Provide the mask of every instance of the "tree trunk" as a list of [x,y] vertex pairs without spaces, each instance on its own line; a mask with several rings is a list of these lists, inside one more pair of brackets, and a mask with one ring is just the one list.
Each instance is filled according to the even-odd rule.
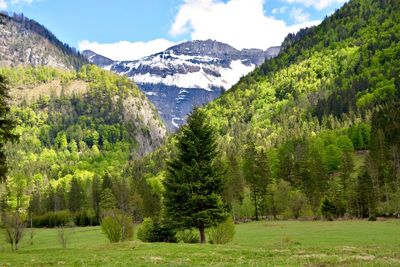
[[205,228],[203,227],[199,227],[200,237],[200,242],[201,244],[205,244],[206,243]]

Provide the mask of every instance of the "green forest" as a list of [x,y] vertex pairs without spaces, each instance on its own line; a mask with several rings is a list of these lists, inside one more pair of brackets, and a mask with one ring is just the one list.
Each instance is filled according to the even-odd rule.
[[[216,132],[219,153],[218,164],[224,169],[225,187],[222,194],[224,201],[230,205],[232,215],[236,221],[265,218],[277,219],[300,218],[374,218],[378,216],[398,217],[400,210],[400,164],[399,157],[400,133],[399,118],[400,74],[400,5],[398,1],[351,1],[316,27],[303,30],[295,35],[289,35],[283,43],[283,50],[278,57],[267,61],[218,99],[203,108]],[[136,175],[151,181],[164,179],[166,167],[163,160],[166,156],[174,157],[174,136],[169,144],[130,166]]]
[[[2,189],[3,204],[13,209],[25,211],[37,219],[38,226],[49,226],[39,220],[47,216],[61,216],[65,221],[76,215],[83,216],[81,224],[98,224],[100,190],[112,187],[107,182],[107,177],[121,178],[126,162],[140,154],[136,133],[139,131],[146,136],[150,134],[141,117],[124,119],[125,108],[122,100],[133,97],[144,101],[144,94],[129,80],[90,65],[82,67],[79,72],[68,72],[46,67],[24,67],[0,69],[0,74],[7,77],[10,87],[28,91],[39,85],[48,84],[55,80],[60,81],[61,86],[53,88],[50,86],[48,90],[33,100],[20,97],[19,101],[13,101],[10,111],[10,117],[14,120],[16,127],[14,132],[19,138],[18,142],[4,144],[4,152],[7,159],[8,170],[6,187]],[[87,89],[69,90],[69,85],[77,80],[86,83]]]
[[[11,96],[9,111],[6,103],[0,103],[9,121],[10,132],[2,131],[0,162],[8,167],[7,176],[1,177],[0,205],[3,210],[18,211],[31,227],[59,227],[71,222],[79,226],[100,225],[112,243],[133,237],[132,222],[143,223],[136,234],[142,241],[159,242],[206,242],[206,230],[211,230],[210,241],[216,243],[219,230],[228,232],[228,243],[234,236],[234,223],[256,220],[326,220],[387,217],[400,218],[400,2],[396,0],[351,0],[319,25],[287,36],[278,57],[268,60],[211,103],[194,111],[186,124],[175,134],[164,138],[165,127],[159,116],[138,87],[129,79],[90,65],[83,65],[79,71],[66,71],[45,67],[0,68],[0,77],[4,77]],[[160,127],[154,130],[141,115],[128,115],[125,99],[136,99],[137,110],[149,107],[149,116]],[[23,97],[38,86],[46,86],[43,92],[29,99]],[[144,139],[150,143],[148,150],[140,146]],[[73,83],[82,82],[84,87],[74,88]]]

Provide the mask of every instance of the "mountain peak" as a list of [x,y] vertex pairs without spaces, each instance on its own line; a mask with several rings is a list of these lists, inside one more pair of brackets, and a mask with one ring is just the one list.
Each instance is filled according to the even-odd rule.
[[90,62],[94,64],[104,68],[105,67],[113,64],[114,62],[114,60],[98,54],[91,50],[83,50],[81,54]]
[[188,41],[174,46],[166,50],[166,52],[173,51],[175,54],[180,55],[184,54],[185,55],[197,56],[202,55],[209,55],[215,57],[220,57],[224,55],[231,54],[237,54],[239,51],[233,47],[227,44],[213,40],[209,39],[207,40],[200,40]]
[[27,18],[22,14],[14,14],[11,16],[4,12],[0,12],[0,66],[6,66],[29,65],[35,66],[39,65],[50,66],[62,69],[79,69],[81,65],[87,63],[86,58],[79,54],[77,50],[62,42],[52,33],[41,24],[31,19]]

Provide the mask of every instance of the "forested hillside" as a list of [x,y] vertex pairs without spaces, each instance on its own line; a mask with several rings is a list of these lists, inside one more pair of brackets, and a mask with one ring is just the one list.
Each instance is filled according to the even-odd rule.
[[49,66],[69,70],[78,69],[87,62],[86,58],[79,54],[77,50],[62,42],[52,33],[42,25],[35,21],[25,17],[23,14],[15,14],[11,15],[1,12],[0,15],[0,66],[16,66],[20,65],[31,66]]
[[[283,43],[283,51],[277,58],[269,60],[249,75],[242,78],[236,85],[217,100],[204,107],[218,136],[221,158],[219,164],[225,167],[226,185],[224,195],[225,201],[231,204],[234,216],[238,219],[255,216],[288,217],[298,218],[304,216],[334,218],[343,216],[354,217],[366,217],[379,215],[398,216],[400,211],[400,101],[400,2],[396,0],[352,0],[316,27],[303,30],[295,35],[289,35]],[[173,152],[172,148],[164,147],[140,162],[132,163],[130,172],[134,172],[137,178],[144,177],[153,184],[163,179],[165,167],[163,159]]]
[[35,216],[48,212],[68,210],[75,211],[98,211],[91,200],[93,184],[101,185],[104,175],[120,177],[124,166],[129,159],[141,157],[162,144],[166,134],[166,129],[154,108],[140,90],[128,79],[90,65],[83,66],[79,72],[69,72],[47,67],[34,67],[0,68],[0,74],[7,78],[11,91],[11,114],[17,124],[16,132],[20,137],[17,143],[6,145],[5,151],[9,168],[7,184],[9,194],[7,203],[16,209],[29,209]]

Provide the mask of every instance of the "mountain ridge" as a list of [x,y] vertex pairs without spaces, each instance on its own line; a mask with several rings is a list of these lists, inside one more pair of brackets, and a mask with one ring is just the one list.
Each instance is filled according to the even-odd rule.
[[185,123],[186,116],[197,106],[201,106],[213,100],[238,81],[240,77],[247,74],[267,59],[277,56],[280,51],[280,47],[272,47],[264,51],[260,49],[246,49],[238,50],[227,44],[210,39],[205,41],[198,40],[185,42],[173,46],[161,52],[133,61],[112,61],[112,65],[106,63],[111,63],[110,59],[97,54],[92,51],[82,51],[89,61],[101,67],[126,76],[135,81],[157,108],[172,133]]
[[36,66],[44,65],[67,70],[78,70],[84,64],[88,63],[85,57],[80,54],[77,50],[62,42],[44,26],[34,20],[28,18],[21,14],[15,14],[9,15],[5,12],[0,12],[0,66],[9,66],[11,67],[20,65],[29,66],[29,65]]

